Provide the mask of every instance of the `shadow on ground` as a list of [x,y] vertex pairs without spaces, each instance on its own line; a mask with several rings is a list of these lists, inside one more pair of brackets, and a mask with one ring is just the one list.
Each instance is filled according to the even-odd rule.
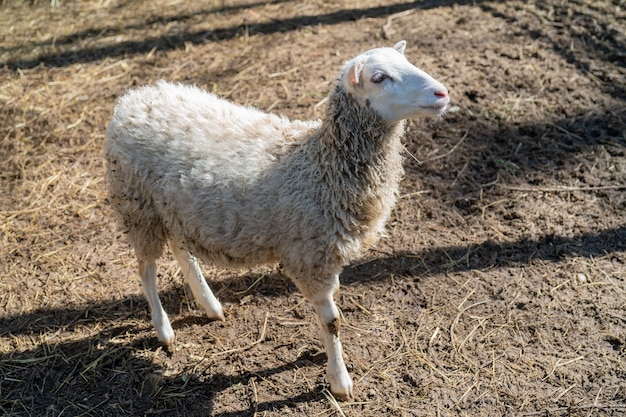
[[[323,356],[302,358],[280,366],[255,372],[229,375],[215,372],[202,382],[194,373],[166,377],[163,369],[155,364],[148,358],[138,357],[136,350],[153,349],[155,356],[158,352],[156,339],[138,340],[129,345],[117,342],[115,338],[138,329],[128,326],[118,326],[108,325],[106,332],[72,342],[55,344],[52,340],[33,350],[21,351],[17,349],[10,354],[0,355],[0,390],[5,393],[0,399],[0,412],[4,415],[52,415],[148,415],[160,409],[175,409],[178,416],[198,416],[213,415],[213,398],[221,392],[235,386],[247,386],[252,379],[261,380],[283,372],[310,366],[323,366]],[[223,417],[280,409],[323,399],[322,386],[315,389],[287,399],[250,404],[249,409],[233,412],[214,414]],[[58,316],[84,314],[88,310],[58,311],[54,313]],[[105,319],[93,313],[90,318],[82,319],[84,325]],[[119,307],[121,303],[113,302],[108,306],[102,303],[99,307]],[[34,313],[33,319],[42,319]],[[62,321],[56,325],[63,327]],[[69,367],[68,362],[76,362]],[[27,411],[19,407],[28,407]]]
[[[466,4],[470,1],[434,0],[432,1],[417,1],[377,7],[349,9],[330,13],[310,16],[299,16],[283,19],[275,19],[266,23],[251,24],[247,23],[225,28],[218,28],[208,31],[189,32],[143,39],[139,41],[128,41],[115,44],[41,55],[35,58],[9,60],[5,62],[0,62],[0,67],[5,66],[11,70],[31,68],[41,64],[50,67],[64,67],[79,63],[93,62],[107,57],[111,58],[148,53],[155,48],[162,51],[184,48],[186,43],[198,44],[228,40],[240,36],[245,33],[259,35],[289,32],[305,27],[321,25],[335,25],[345,22],[368,18],[374,18],[413,9],[427,9],[448,6],[455,4]],[[145,20],[145,24],[128,26],[122,29],[115,27],[107,27],[92,29],[56,39],[55,45],[70,45],[82,39],[90,37],[108,37],[137,27],[183,21],[190,19],[191,15],[184,14],[176,16]],[[254,4],[199,11],[198,15],[215,13],[222,11],[234,11],[257,6],[265,3],[254,3]],[[33,43],[20,48],[27,52],[40,45],[41,43]],[[271,1],[266,4],[280,3],[283,1]]]

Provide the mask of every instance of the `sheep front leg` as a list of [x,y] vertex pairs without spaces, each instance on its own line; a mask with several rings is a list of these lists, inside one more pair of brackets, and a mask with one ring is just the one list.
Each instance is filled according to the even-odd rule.
[[175,242],[172,242],[170,246],[174,256],[178,263],[184,276],[190,287],[194,298],[205,311],[208,317],[216,320],[225,321],[222,306],[212,292],[201,272],[196,258]]
[[340,320],[339,312],[334,300],[334,294],[337,290],[339,286],[339,282],[338,275],[334,277],[335,284],[330,292],[316,294],[311,301],[318,316],[321,332],[321,338],[328,357],[327,368],[327,377],[333,395],[342,400],[347,400],[353,397],[353,382],[348,372],[344,361],[341,342],[339,338]]
[[149,304],[151,313],[152,321],[157,333],[158,340],[166,345],[171,346],[174,340],[174,332],[168,317],[162,306],[158,293],[156,282],[156,264],[155,259],[149,259],[145,260],[139,260],[139,272],[141,279],[143,292]]

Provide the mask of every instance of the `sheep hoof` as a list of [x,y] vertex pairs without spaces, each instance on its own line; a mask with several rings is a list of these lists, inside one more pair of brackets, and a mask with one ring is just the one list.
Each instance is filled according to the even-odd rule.
[[353,391],[353,384],[352,380],[349,375],[346,374],[343,378],[331,378],[335,380],[330,380],[330,390],[335,398],[341,401],[348,401],[354,398]]
[[164,322],[161,326],[155,326],[157,331],[157,335],[159,342],[160,342],[170,348],[173,346],[175,339],[175,335],[174,331],[169,323],[169,319],[166,325]]
[[340,391],[336,391],[331,388],[331,392],[336,399],[342,401],[349,401],[354,398],[352,387],[351,387],[346,391],[344,390]]
[[159,342],[166,346],[169,350],[171,350],[174,344],[175,340],[175,336],[173,332],[170,333],[172,334],[163,335],[159,334],[158,337]]
[[218,303],[205,308],[205,312],[208,318],[212,320],[220,321],[221,322],[225,322],[225,318],[222,307],[219,303]]

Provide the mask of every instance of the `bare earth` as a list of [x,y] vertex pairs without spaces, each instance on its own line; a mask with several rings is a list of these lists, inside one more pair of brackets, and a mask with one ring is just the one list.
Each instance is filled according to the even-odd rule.
[[[300,1],[66,0],[52,11],[49,1],[5,0],[0,9],[0,415],[13,416],[585,416],[623,416],[626,411],[626,6],[622,0],[468,1]],[[449,87],[453,107],[442,119],[410,122],[407,132],[406,174],[399,202],[388,225],[389,236],[344,271],[338,304],[345,319],[342,334],[347,362],[356,384],[354,402],[336,402],[323,379],[325,359],[312,309],[274,266],[246,271],[225,271],[203,266],[211,285],[225,307],[226,323],[211,322],[195,309],[171,256],[160,262],[160,291],[178,336],[172,353],[159,346],[141,290],[134,258],[107,202],[101,142],[116,99],[128,88],[164,79],[195,84],[232,100],[296,118],[320,118],[324,99],[342,63],[365,49],[394,43],[406,38],[409,59]]]

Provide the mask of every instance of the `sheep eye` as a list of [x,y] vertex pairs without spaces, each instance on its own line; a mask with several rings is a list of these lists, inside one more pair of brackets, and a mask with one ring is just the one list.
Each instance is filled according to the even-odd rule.
[[380,83],[386,79],[391,79],[389,76],[383,73],[379,72],[372,74],[371,81],[374,83]]

